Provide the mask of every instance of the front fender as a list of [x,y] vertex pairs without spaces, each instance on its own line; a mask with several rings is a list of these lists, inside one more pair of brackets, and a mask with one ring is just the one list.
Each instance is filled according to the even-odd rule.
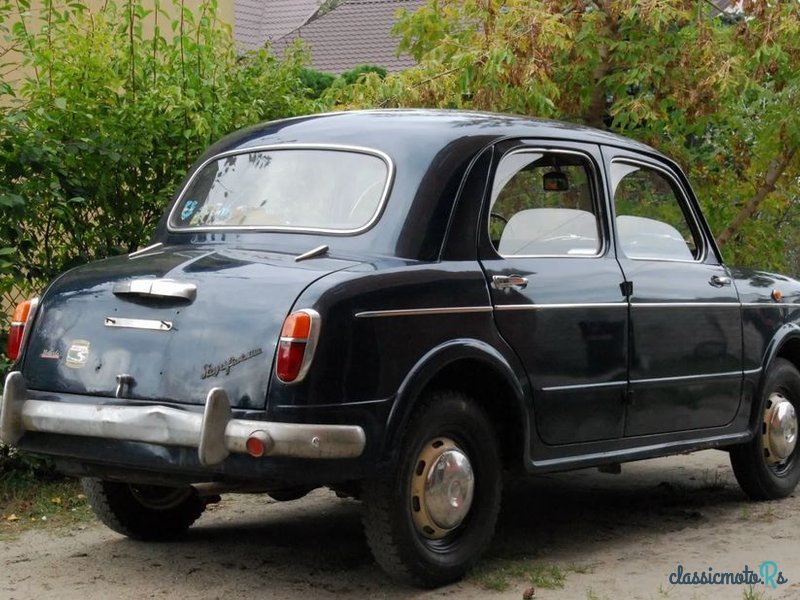
[[754,377],[745,371],[743,398],[750,398],[749,430],[755,432],[760,420],[760,416],[756,414],[757,400],[762,392],[769,368],[777,357],[783,355],[786,348],[790,344],[794,347],[787,357],[800,369],[800,327],[797,323],[791,322],[783,325],[777,330],[767,345],[764,354],[761,368]]

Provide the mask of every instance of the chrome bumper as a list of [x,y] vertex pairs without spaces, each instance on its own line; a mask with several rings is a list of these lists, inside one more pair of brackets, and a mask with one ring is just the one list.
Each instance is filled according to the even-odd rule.
[[359,426],[284,423],[233,419],[228,397],[222,388],[214,388],[208,394],[203,414],[162,406],[127,406],[54,402],[29,399],[24,378],[20,372],[14,371],[7,376],[0,410],[0,441],[13,445],[27,432],[41,432],[139,442],[161,445],[197,448],[201,464],[208,466],[220,463],[231,453],[247,454],[246,441],[255,434],[265,444],[264,456],[321,459],[352,458],[360,456],[365,446],[365,433]]

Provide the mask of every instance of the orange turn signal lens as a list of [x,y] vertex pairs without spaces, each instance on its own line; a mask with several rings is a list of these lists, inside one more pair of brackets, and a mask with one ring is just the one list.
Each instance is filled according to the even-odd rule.
[[319,328],[319,314],[312,310],[304,309],[290,314],[284,321],[277,350],[276,365],[276,375],[283,383],[291,383],[302,380],[310,365],[316,345]]
[[15,360],[19,357],[20,353],[26,325],[31,312],[33,301],[29,299],[19,304],[14,311],[8,337],[8,341],[7,354],[10,359]]
[[289,338],[306,341],[310,334],[312,318],[310,314],[298,311],[289,315],[284,322],[281,333],[281,338]]

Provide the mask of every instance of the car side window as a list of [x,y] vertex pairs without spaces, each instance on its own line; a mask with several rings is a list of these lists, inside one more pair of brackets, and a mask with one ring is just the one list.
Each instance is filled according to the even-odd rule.
[[565,152],[525,151],[510,153],[502,159],[496,172],[492,191],[489,225],[490,237],[496,250],[503,256],[594,256],[600,252],[601,240],[592,183],[592,169],[588,159],[580,155]]
[[627,257],[635,259],[678,260],[693,261],[700,257],[701,244],[682,207],[682,196],[675,184],[668,176],[658,170],[641,165],[621,162],[612,162],[611,175],[616,215],[617,233],[622,251]]

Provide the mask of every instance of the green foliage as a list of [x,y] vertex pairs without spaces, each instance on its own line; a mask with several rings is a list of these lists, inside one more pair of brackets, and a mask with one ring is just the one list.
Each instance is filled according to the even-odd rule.
[[354,86],[331,88],[332,97],[343,107],[416,106],[489,110],[563,119],[610,129],[652,144],[685,166],[713,228],[729,259],[740,264],[800,271],[797,249],[800,244],[800,72],[800,3],[744,1],[747,18],[718,18],[709,3],[683,0],[588,2],[568,0],[432,0],[415,13],[404,13],[394,31],[401,38],[400,47],[419,62],[418,67],[383,78],[367,73]]
[[[29,0],[0,1],[0,54],[17,58],[0,66],[0,288],[0,298],[38,293],[49,280],[65,270],[87,261],[131,251],[146,242],[157,220],[190,165],[209,144],[228,132],[260,121],[313,112],[318,105],[304,94],[301,47],[291,47],[282,61],[264,50],[237,55],[229,27],[216,20],[217,0],[207,0],[193,13],[179,0],[107,0],[99,10],[90,12],[85,1],[41,0],[39,11],[31,9]],[[0,318],[0,329],[6,330],[8,314]]]
[[[5,85],[0,124],[0,293],[14,286],[38,290],[53,276],[77,264],[131,250],[145,243],[164,206],[193,161],[213,141],[231,131],[259,121],[309,112],[316,106],[304,96],[301,74],[303,55],[296,47],[281,61],[264,50],[241,56],[236,53],[229,28],[216,20],[217,0],[206,0],[195,13],[182,7],[180,0],[105,2],[102,9],[91,13],[84,3],[43,0],[40,14],[26,12],[28,2],[0,3],[1,46],[18,50],[30,75],[14,89]],[[152,24],[153,34],[144,34],[144,20]]]
[[359,65],[350,70],[341,73],[340,78],[348,85],[353,85],[360,79],[362,75],[373,73],[377,75],[381,79],[385,78],[388,73],[385,68],[375,65],[363,64],[365,65]]
[[299,75],[304,87],[307,89],[307,95],[311,98],[320,98],[323,94],[335,82],[336,76],[310,68],[304,68],[300,70]]
[[0,443],[0,481],[4,481],[12,479],[28,481],[34,481],[38,479],[45,479],[52,478],[54,474],[51,463],[44,459],[22,452],[13,447]]

